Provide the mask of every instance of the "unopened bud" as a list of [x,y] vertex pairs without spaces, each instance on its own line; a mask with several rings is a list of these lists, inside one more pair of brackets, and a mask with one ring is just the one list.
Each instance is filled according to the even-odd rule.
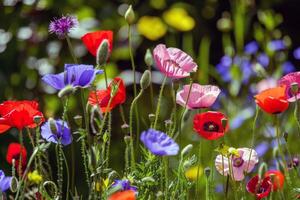
[[151,72],[149,70],[145,70],[141,78],[140,83],[141,89],[144,90],[149,87],[149,86],[151,82]]
[[211,171],[210,167],[206,167],[204,170],[204,172],[207,178],[209,178]]
[[14,193],[17,191],[18,187],[18,180],[14,175],[11,179],[10,186],[10,190]]
[[82,116],[80,115],[76,115],[75,117],[74,115],[74,120],[77,126],[78,125],[80,128],[82,125]]
[[99,46],[97,50],[96,62],[98,66],[102,66],[103,65],[107,62],[109,55],[109,44],[107,39],[104,39]]
[[34,120],[35,124],[40,124],[42,119],[42,116],[37,115],[33,117],[33,122]]
[[55,120],[53,118],[49,118],[48,120],[51,132],[53,133],[51,134],[57,134],[58,132],[57,133],[57,128]]
[[122,125],[121,124],[121,128],[124,133],[129,133],[129,125],[125,123]]
[[153,59],[152,54],[150,50],[151,49],[147,49],[146,53],[144,57],[144,60],[146,64],[150,69],[153,64]]
[[75,89],[72,85],[68,85],[66,86],[61,90],[59,91],[58,96],[60,98],[67,96],[71,94],[75,91]]
[[186,155],[192,150],[193,146],[192,144],[189,144],[183,148],[181,152],[181,157],[185,156]]
[[291,87],[291,91],[293,95],[297,95],[297,94],[299,91],[299,86],[297,82],[293,82],[290,86]]
[[113,97],[117,94],[119,88],[120,82],[121,81],[117,82],[113,82],[111,89],[111,91],[110,96]]
[[129,136],[125,136],[124,138],[125,144],[127,144],[128,145],[131,139],[131,137]]
[[124,17],[125,17],[126,22],[130,25],[134,23],[135,19],[135,15],[133,9],[132,10],[132,5],[130,5],[125,13]]
[[155,114],[151,113],[148,115],[148,116],[151,123],[154,122],[155,118]]

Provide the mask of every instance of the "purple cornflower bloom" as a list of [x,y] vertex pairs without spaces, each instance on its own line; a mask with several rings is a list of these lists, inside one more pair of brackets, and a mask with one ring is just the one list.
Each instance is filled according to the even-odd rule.
[[298,48],[294,50],[293,55],[295,58],[295,59],[300,60],[300,47],[298,47]]
[[120,187],[120,190],[124,191],[127,190],[131,190],[137,192],[137,187],[131,185],[129,180],[125,179],[126,180],[120,180],[118,179],[113,181],[115,182],[112,185],[113,189],[115,187]]
[[287,61],[283,63],[282,66],[282,70],[283,74],[287,74],[291,72],[294,72],[296,69],[294,65],[289,61]]
[[64,38],[70,31],[73,28],[78,25],[78,21],[76,17],[67,15],[68,16],[61,16],[63,17],[59,18],[60,19],[54,18],[54,20],[50,22],[49,28],[49,32],[52,33],[56,34],[60,39]]
[[0,171],[0,188],[1,192],[5,192],[6,190],[10,188],[10,184],[11,184],[12,177],[6,176],[5,177],[5,173],[1,170]]
[[94,69],[92,65],[76,64],[65,64],[65,71],[61,73],[57,74],[48,74],[42,77],[42,80],[49,85],[54,88],[58,90],[62,89],[68,85],[70,85],[74,87],[78,87],[82,88],[89,87],[91,83],[92,83],[96,76],[96,74],[102,74],[104,70],[98,70]]
[[263,142],[259,144],[255,147],[255,150],[257,153],[259,157],[261,157],[267,152],[269,148],[269,144],[267,142]]
[[179,147],[177,143],[171,138],[163,132],[158,131],[153,129],[149,129],[147,130],[142,132],[140,139],[144,144],[154,155],[162,156],[169,155],[167,156],[173,155],[177,155],[179,150]]
[[[62,120],[53,120],[55,123],[56,128],[51,127],[49,120],[41,126],[41,135],[46,141],[54,143],[58,143],[60,141],[62,145],[67,146],[65,145],[69,145],[72,141],[72,137],[70,129],[68,126],[67,122],[66,122]],[[55,129],[57,130],[52,130]]]
[[268,43],[268,48],[272,50],[273,51],[278,51],[286,49],[286,45],[283,40],[273,40]]
[[255,41],[253,41],[249,43],[244,47],[244,52],[247,54],[251,55],[255,54],[258,50],[259,47],[257,42]]
[[257,62],[261,64],[263,67],[267,67],[269,64],[269,57],[264,53],[262,53],[258,55],[257,58]]

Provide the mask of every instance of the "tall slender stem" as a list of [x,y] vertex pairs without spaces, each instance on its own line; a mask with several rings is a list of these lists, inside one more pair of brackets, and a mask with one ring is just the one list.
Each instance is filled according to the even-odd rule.
[[162,83],[160,90],[159,97],[158,96],[158,101],[155,114],[155,119],[154,123],[153,128],[156,129],[158,119],[160,112],[160,106],[163,92],[164,88],[167,78],[166,76],[165,76]]
[[22,149],[26,147],[24,147],[23,138],[23,134],[21,128],[19,131],[19,142],[21,146],[21,149],[19,157],[18,170],[19,177],[19,181],[21,180],[22,176],[22,169],[23,157],[22,153],[23,153]]
[[74,49],[71,42],[69,37],[66,35],[66,39],[68,46],[70,52],[73,60],[77,65],[78,62],[74,52]]
[[296,121],[298,128],[298,136],[300,136],[300,123],[298,117],[298,102],[297,95],[293,95],[295,96],[295,104],[294,113],[294,117]]
[[134,96],[135,98],[137,94],[136,81],[136,69],[134,60],[132,50],[132,42],[131,29],[131,25],[128,25],[128,45],[130,58],[133,72],[133,76],[134,82],[133,81],[134,91]]

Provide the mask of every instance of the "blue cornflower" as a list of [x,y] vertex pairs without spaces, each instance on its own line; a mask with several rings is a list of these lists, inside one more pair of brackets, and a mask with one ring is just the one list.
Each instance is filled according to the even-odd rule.
[[0,188],[1,192],[5,192],[6,190],[10,188],[12,177],[6,176],[5,177],[5,173],[1,170],[0,171]]
[[294,50],[293,55],[295,58],[296,59],[300,60],[300,47],[299,47]]
[[163,132],[152,129],[148,129],[148,130],[142,132],[140,139],[144,144],[153,154],[161,156],[170,155],[177,155],[179,150],[179,147],[177,143],[171,138]]
[[41,135],[46,141],[54,143],[58,143],[60,141],[61,144],[65,146],[70,144],[72,141],[72,137],[70,129],[68,126],[67,122],[66,122],[62,120],[55,120],[51,119],[42,125],[41,130]]
[[56,34],[58,37],[62,39],[63,38],[69,33],[71,29],[78,25],[78,21],[76,17],[67,15],[69,16],[62,16],[62,17],[58,19],[54,18],[54,20],[50,22],[49,28],[49,32],[52,33]]
[[128,190],[132,190],[136,192],[137,191],[137,187],[131,185],[129,180],[120,180],[118,179],[113,181],[115,182],[112,185],[113,189],[115,187],[119,187],[121,191],[122,190],[123,191]]
[[283,74],[287,74],[291,72],[294,72],[296,69],[294,65],[289,61],[287,61],[283,63],[282,66],[282,70]]
[[272,50],[273,51],[278,51],[286,49],[286,45],[284,41],[282,40],[273,40],[268,43],[268,48]]
[[42,80],[49,85],[54,88],[58,90],[60,90],[69,85],[73,86],[74,87],[78,87],[82,88],[89,87],[95,78],[97,73],[98,74],[102,74],[104,70],[98,70],[94,69],[92,65],[76,64],[65,64],[65,71],[61,73],[57,74],[48,74],[44,76],[43,76]]
[[261,157],[268,151],[269,147],[269,143],[267,142],[262,142],[255,147],[255,151],[256,151],[259,157]]
[[269,64],[269,57],[264,53],[262,53],[258,55],[257,58],[257,62],[263,66],[263,67],[267,67]]
[[257,42],[255,41],[253,41],[249,43],[244,47],[244,52],[247,54],[252,55],[256,53],[258,51],[259,47]]

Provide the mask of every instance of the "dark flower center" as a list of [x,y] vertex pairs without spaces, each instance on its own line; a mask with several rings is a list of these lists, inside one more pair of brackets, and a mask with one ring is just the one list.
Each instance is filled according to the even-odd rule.
[[213,132],[218,132],[219,131],[219,127],[216,123],[212,122],[208,122],[204,123],[203,129],[206,131]]
[[234,158],[233,161],[233,166],[235,167],[239,167],[243,165],[244,161],[241,157],[236,157],[238,158]]

